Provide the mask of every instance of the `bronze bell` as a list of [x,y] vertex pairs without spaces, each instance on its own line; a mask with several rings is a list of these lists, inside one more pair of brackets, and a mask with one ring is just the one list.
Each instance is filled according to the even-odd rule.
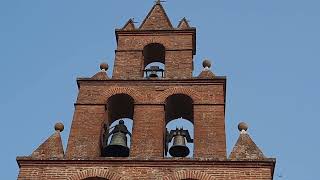
[[149,78],[158,78],[158,74],[156,73],[160,70],[159,66],[151,66],[149,69],[150,72],[151,70],[150,76],[149,74]]
[[[163,69],[158,66],[150,66],[150,68],[149,68],[145,70],[144,70],[146,74],[146,77],[149,78],[163,78],[164,76],[164,69]],[[160,74],[161,72],[161,76]]]
[[152,71],[149,76],[149,78],[158,78],[158,76],[156,72]]
[[169,150],[170,155],[174,157],[185,157],[189,155],[190,151],[188,147],[186,146],[185,137],[181,135],[180,131],[177,131],[177,133],[173,138],[173,144]]
[[173,137],[173,144],[169,150],[169,154],[174,157],[185,157],[189,155],[190,151],[188,147],[186,145],[186,139],[187,141],[187,142],[191,143],[194,141],[191,138],[189,133],[188,130],[183,130],[183,128],[179,129],[178,128],[175,130],[171,130],[169,134],[167,135],[168,139],[167,138],[167,143],[171,142],[171,141]]
[[125,135],[129,134],[131,137],[131,133],[126,129],[128,128],[124,125],[124,121],[122,120],[120,120],[118,125],[116,125],[112,131],[106,136],[105,143],[107,144],[109,135],[112,135],[110,143],[103,149],[103,154],[108,157],[128,157],[129,155],[129,149],[127,145],[127,136]]

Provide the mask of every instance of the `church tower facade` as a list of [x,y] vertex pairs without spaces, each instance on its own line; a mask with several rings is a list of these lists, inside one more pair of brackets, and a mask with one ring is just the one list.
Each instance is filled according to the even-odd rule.
[[107,76],[108,64],[100,64],[101,71],[90,78],[77,78],[79,92],[75,106],[75,110],[66,150],[64,152],[60,134],[63,130],[63,124],[59,123],[55,124],[55,132],[29,156],[16,157],[20,170],[18,179],[59,179],[82,180],[131,180],[140,179],[190,180],[257,179],[272,179],[275,165],[275,159],[266,158],[247,133],[248,126],[244,123],[239,124],[240,137],[228,158],[226,151],[225,116],[226,76],[216,76],[210,69],[212,64],[207,60],[203,61],[203,71],[197,76],[193,77],[193,57],[196,53],[196,29],[190,26],[187,20],[183,18],[177,27],[173,27],[161,3],[157,1],[139,27],[136,27],[132,19],[127,22],[124,27],[115,31],[117,44],[112,78]]

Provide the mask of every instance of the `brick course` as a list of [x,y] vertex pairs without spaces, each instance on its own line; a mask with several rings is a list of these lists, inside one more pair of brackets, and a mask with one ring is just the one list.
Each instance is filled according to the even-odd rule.
[[106,160],[97,160],[89,162],[81,161],[66,161],[62,163],[53,161],[41,162],[34,161],[32,162],[25,162],[21,159],[21,163],[25,166],[20,170],[19,179],[58,179],[81,180],[90,177],[98,177],[113,180],[177,180],[188,179],[211,180],[224,180],[228,179],[235,180],[268,180],[272,178],[274,161],[253,162],[219,161],[199,161],[195,162],[190,160],[164,160],[152,161],[130,160],[130,162],[126,160],[123,161],[119,160],[114,161]]

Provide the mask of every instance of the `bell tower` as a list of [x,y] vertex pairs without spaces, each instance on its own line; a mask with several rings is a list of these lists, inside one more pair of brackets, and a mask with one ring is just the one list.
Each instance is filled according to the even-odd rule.
[[208,59],[203,61],[203,70],[197,77],[193,76],[193,57],[196,53],[196,28],[190,26],[186,18],[182,19],[177,27],[173,26],[160,1],[156,1],[152,8],[138,28],[131,19],[121,28],[115,30],[117,46],[115,52],[115,59],[112,77],[107,77],[108,65],[103,62],[100,66],[100,71],[91,77],[77,79],[79,91],[77,99],[66,151],[63,150],[60,134],[63,130],[63,124],[57,123],[55,127],[55,132],[29,156],[17,157],[20,170],[18,179],[56,179],[89,180],[100,179],[117,180],[154,179],[177,180],[188,179],[207,180],[230,179],[272,179],[276,159],[266,158],[247,133],[248,125],[244,123],[239,124],[240,137],[228,158],[226,151],[225,116],[226,101],[226,76],[216,76],[211,69],[211,63]]
[[113,79],[140,79],[144,76],[144,72],[149,64],[158,62],[165,66],[163,79],[188,79],[192,78],[193,64],[193,56],[196,52],[196,29],[189,26],[186,20],[182,19],[178,27],[174,29],[164,9],[160,3],[156,3],[143,21],[139,28],[136,28],[131,18],[122,29],[117,29],[116,32],[117,46],[114,70],[113,75]]

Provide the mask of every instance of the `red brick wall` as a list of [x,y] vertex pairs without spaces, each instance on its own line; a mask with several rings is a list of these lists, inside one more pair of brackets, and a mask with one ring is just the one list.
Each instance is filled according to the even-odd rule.
[[194,132],[194,153],[196,158],[213,158],[222,159],[226,158],[226,142],[225,132],[224,109],[224,105],[195,105],[194,108],[195,115]]
[[192,76],[193,67],[194,37],[194,33],[190,32],[176,31],[178,32],[168,32],[164,31],[162,32],[154,32],[151,34],[146,34],[134,32],[127,32],[124,34],[119,33],[118,38],[118,43],[116,52],[115,63],[113,71],[113,79],[139,79],[143,78],[143,74],[144,64],[143,50],[145,46],[151,43],[160,43],[165,47],[166,51],[165,66],[166,70],[165,73],[167,78],[191,78]]
[[91,81],[87,79],[81,80],[79,81],[80,85],[80,88],[76,104],[77,103],[82,104],[105,104],[108,98],[116,94],[124,93],[132,96],[136,103],[141,104],[163,104],[168,96],[179,93],[184,94],[191,97],[195,104],[224,104],[225,95],[224,88],[226,82],[225,78],[218,78],[210,80],[202,80],[198,79],[184,80],[169,81],[165,80],[161,81],[161,80],[150,81],[146,80],[142,81],[121,81],[117,80],[115,81],[111,80],[107,81]]
[[168,96],[175,94],[184,94],[191,97],[194,103],[194,127],[195,131],[194,150],[194,157],[222,159],[226,159],[226,148],[224,118],[224,108],[225,104],[224,100],[225,94],[224,90],[225,82],[224,77],[211,80],[205,80],[163,81],[79,81],[80,89],[66,153],[66,158],[87,158],[100,157],[100,137],[102,129],[102,125],[105,119],[105,105],[109,97],[118,94],[124,93],[130,95],[134,100],[133,130],[132,135],[131,152],[130,157],[151,158],[163,158],[163,142],[165,122],[165,101]]
[[143,58],[142,51],[117,51],[116,54],[114,69],[113,74],[113,78],[122,79],[136,79],[143,78],[143,68],[144,70],[143,63]]
[[137,158],[149,158],[162,157],[164,152],[163,149],[163,132],[165,126],[164,119],[164,105],[136,105],[135,110],[133,128],[133,133],[131,153],[130,156]]
[[76,106],[69,137],[68,142],[66,153],[66,158],[70,159],[77,158],[86,158],[99,157],[101,153],[100,148],[101,145],[100,140],[103,123],[106,117],[105,105],[80,105]]
[[99,177],[111,180],[179,180],[186,179],[209,180],[224,180],[228,179],[233,180],[271,180],[273,172],[272,166],[272,162],[232,162],[228,161],[220,162],[193,162],[189,161],[187,162],[183,161],[149,162],[145,161],[141,162],[113,162],[109,161],[103,162],[98,162],[92,161],[91,163],[87,162],[61,162],[37,164],[38,162],[22,165],[18,179],[28,179],[32,180],[37,179],[46,179],[50,180],[59,179],[81,180],[90,177]]
[[193,59],[192,50],[186,50],[182,51],[167,51],[166,54],[166,77],[172,79],[188,78],[192,77],[193,65]]
[[144,32],[134,31],[132,32],[125,32],[125,34],[119,33],[117,44],[117,50],[143,50],[143,48],[147,45],[151,43],[158,43],[163,44],[166,48],[168,50],[191,49],[193,49],[193,33],[189,31],[190,32],[180,31],[169,31],[171,32],[163,31],[156,31]]

